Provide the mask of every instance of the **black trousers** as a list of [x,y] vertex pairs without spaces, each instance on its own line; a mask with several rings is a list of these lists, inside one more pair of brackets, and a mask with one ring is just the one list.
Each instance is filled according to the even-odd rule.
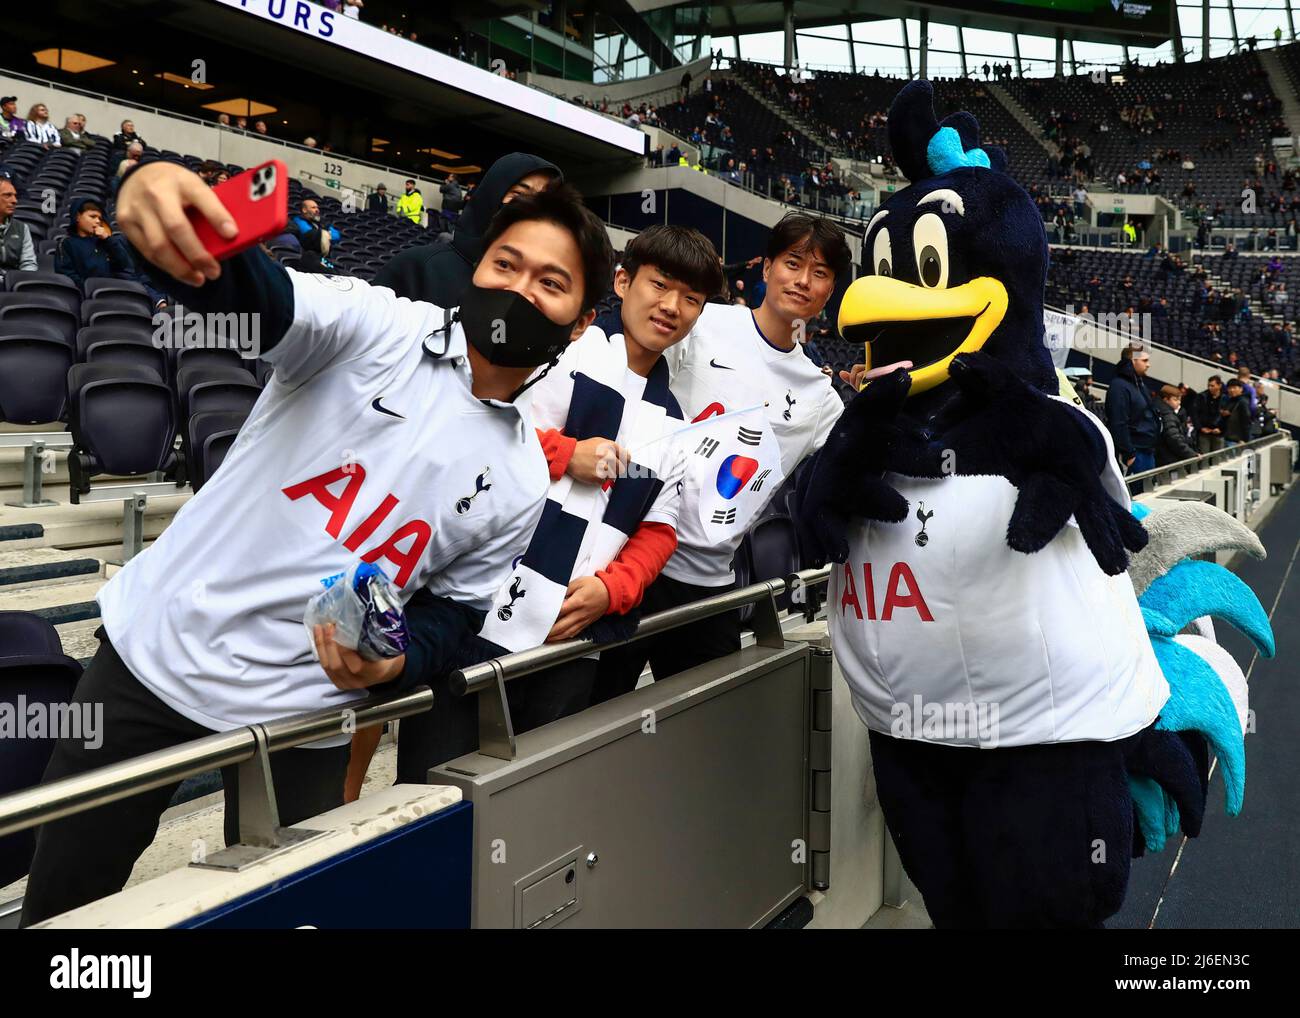
[[[592,698],[593,703],[603,702],[633,690],[645,666],[649,663],[656,681],[740,650],[740,611],[734,610],[609,650],[602,651]],[[641,607],[643,617],[724,592],[730,587],[710,587],[688,584],[662,574],[647,588]]]
[[[442,676],[434,686],[434,704],[428,712],[402,719],[399,726],[396,777],[397,783],[427,783],[429,769],[478,749],[478,695],[454,696],[447,687],[447,676]],[[596,676],[595,660],[579,659],[507,683],[507,699],[515,734],[528,731],[582,710],[591,704],[592,689]]]
[[[125,885],[135,863],[154,838],[160,818],[180,783],[176,782],[46,824],[37,831],[36,849],[25,895],[21,925],[26,926],[119,891]],[[179,715],[145,687],[129,671],[101,630],[101,645],[77,686],[74,703],[103,704],[102,745],[88,750],[82,740],[59,740],[42,780],[47,783],[213,734],[210,730]],[[290,826],[342,804],[349,746],[322,749],[292,749],[271,754],[271,768],[281,825]],[[226,797],[225,838],[227,845],[238,841],[237,782],[236,767],[222,769]],[[209,854],[219,846],[207,846]]]
[[1098,928],[1121,907],[1128,881],[1133,840],[1133,812],[1123,754],[1127,740],[984,749],[943,746],[869,732],[878,797],[905,870],[922,895],[936,928]]

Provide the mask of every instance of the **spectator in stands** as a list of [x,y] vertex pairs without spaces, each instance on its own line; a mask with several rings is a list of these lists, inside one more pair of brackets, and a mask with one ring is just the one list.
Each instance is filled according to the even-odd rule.
[[1226,398],[1220,411],[1224,446],[1228,447],[1251,440],[1251,413],[1250,404],[1245,394],[1242,381],[1238,378],[1230,378],[1227,383]]
[[343,9],[344,15],[353,19],[360,20],[360,11],[364,6],[363,0],[345,0],[345,5]]
[[473,274],[473,267],[482,255],[482,239],[498,209],[520,196],[544,190],[563,179],[557,167],[539,157],[524,153],[512,153],[497,160],[484,174],[457,220],[450,239],[408,249],[391,259],[375,277],[374,284],[390,287],[399,295],[448,307],[457,306]]
[[154,308],[162,308],[168,304],[168,296],[156,288],[151,279],[139,271],[125,237],[112,231],[105,219],[102,206],[93,199],[81,198],[74,201],[70,208],[70,234],[59,241],[54,256],[54,271],[66,276],[81,288],[90,277],[105,277],[133,281],[144,285]]
[[59,132],[60,140],[62,147],[86,150],[95,147],[95,141],[85,136],[85,120],[79,113],[65,118],[65,126]]
[[387,214],[390,210],[386,186],[382,181],[376,187],[374,191],[367,199],[367,211],[378,211]]
[[240,116],[235,119],[235,126],[237,130],[248,131],[248,118]]
[[1197,449],[1202,454],[1219,450],[1223,447],[1222,418],[1221,411],[1223,407],[1223,385],[1221,377],[1216,374],[1209,378],[1206,391],[1197,395],[1191,416],[1196,433]]
[[442,210],[447,213],[454,219],[464,207],[465,201],[465,194],[455,174],[449,174],[445,182],[439,188],[442,199]]
[[217,176],[224,168],[222,164],[214,160],[205,160],[200,165],[196,172],[201,180],[210,187],[215,185]]
[[308,136],[304,139],[303,143],[305,147],[313,149],[317,147],[317,140],[312,136]]
[[333,226],[324,226],[321,222],[319,205],[315,199],[307,198],[301,202],[299,214],[291,218],[289,225],[290,230],[298,239],[302,250],[299,267],[303,271],[332,273],[337,270],[329,257],[333,247],[340,239],[339,230]]
[[254,132],[260,135],[268,135],[269,133],[268,127],[265,121],[260,119],[254,122]]
[[120,160],[114,176],[119,181],[135,166],[139,164],[144,152],[143,145],[137,141],[130,144],[126,150],[124,158]]
[[[44,776],[51,782],[211,734],[306,710],[341,708],[367,693],[443,681],[481,625],[484,612],[542,515],[550,478],[525,405],[513,402],[548,352],[583,333],[608,282],[612,261],[606,231],[573,190],[520,203],[513,221],[498,220],[493,252],[477,279],[476,314],[454,324],[437,307],[396,300],[388,290],[353,279],[345,290],[278,266],[255,247],[219,264],[206,254],[186,215],[193,208],[226,238],[238,231],[228,212],[193,173],[161,161],[130,175],[118,214],[148,257],[179,281],[184,304],[202,313],[255,313],[261,321],[262,356],[275,365],[276,383],[263,396],[258,440],[236,444],[215,476],[157,540],[100,589],[104,639],[76,689],[80,702],[104,706],[103,740],[60,739]],[[178,783],[50,823],[41,828],[24,903],[23,926],[120,890]],[[360,554],[390,571],[402,593],[411,640],[404,655],[372,663],[339,646],[330,627],[317,627],[308,644],[300,621],[309,590]],[[349,750],[345,736],[274,755],[271,768],[281,823],[294,824],[342,804]],[[328,517],[381,489],[410,525],[372,515],[349,539]],[[359,427],[382,373],[388,400],[408,414],[409,442],[399,442],[390,428]],[[512,324],[505,348],[493,347],[490,325],[504,302]],[[483,496],[457,512],[458,497],[467,491]],[[348,492],[338,500],[329,487],[344,478]]]
[[1165,385],[1160,389],[1159,398],[1154,404],[1160,423],[1160,431],[1157,443],[1155,464],[1157,467],[1193,458],[1198,454],[1186,441],[1179,415],[1182,393],[1176,386]]
[[1237,367],[1237,378],[1242,383],[1243,393],[1247,398],[1250,412],[1253,415],[1256,409],[1257,400],[1255,387],[1251,381],[1251,370],[1246,364],[1239,364]]
[[27,141],[41,146],[47,150],[56,147],[61,147],[61,142],[58,130],[50,120],[47,106],[42,103],[37,103],[30,108],[24,133]]
[[404,194],[397,199],[397,210],[399,214],[406,217],[417,226],[420,226],[424,210],[423,196],[413,179],[407,179],[404,184]]
[[26,123],[23,119],[17,116],[17,99],[14,95],[0,98],[0,140],[11,140],[16,137],[23,136]]
[[232,127],[230,115],[227,113],[223,112],[218,114],[217,121],[218,126],[223,127]]
[[1153,403],[1144,381],[1150,362],[1149,353],[1144,349],[1131,346],[1123,351],[1121,362],[1111,382],[1106,399],[1106,418],[1120,463],[1128,472],[1137,473],[1153,469],[1155,465],[1155,450],[1159,429],[1159,423]]
[[13,217],[18,198],[17,191],[13,181],[7,177],[0,177],[0,270],[35,271],[38,267],[34,246],[27,224]]
[[[797,336],[823,311],[837,284],[848,279],[853,258],[843,233],[831,220],[790,212],[770,231],[762,269],[768,285],[764,301],[754,309],[710,303],[674,358],[672,391],[688,421],[726,408],[752,406],[751,395],[767,402],[765,415],[778,444],[782,470],[787,477],[822,447],[845,405],[829,379],[799,351]],[[735,584],[730,562],[745,533],[738,528],[721,541],[710,536],[699,520],[700,507],[714,481],[688,477],[678,520],[678,548],[643,600],[644,613],[661,611],[717,594]],[[726,612],[663,635],[602,652],[594,701],[604,701],[634,689],[648,660],[657,680],[741,649],[739,613]]]
[[113,137],[112,148],[125,150],[129,148],[132,143],[138,142],[142,148],[146,146],[146,141],[136,133],[134,122],[128,119],[121,122],[119,132]]

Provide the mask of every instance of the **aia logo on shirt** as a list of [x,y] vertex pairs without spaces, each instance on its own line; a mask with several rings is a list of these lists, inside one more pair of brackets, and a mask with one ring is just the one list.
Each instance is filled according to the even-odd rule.
[[[284,488],[283,493],[294,502],[309,495],[329,512],[324,529],[331,538],[338,540],[365,483],[366,471],[360,463],[351,463]],[[431,540],[432,529],[428,522],[419,518],[406,520],[387,533],[389,535],[360,554],[362,561],[373,563],[386,559],[395,568],[395,582],[398,587],[405,587]],[[401,501],[393,494],[388,492],[379,503],[343,540],[343,546],[352,553],[369,543],[383,525],[391,525],[390,518]],[[333,490],[340,482],[346,482],[338,495]]]
[[843,619],[851,610],[857,621],[891,621],[897,612],[904,610],[915,611],[921,622],[934,622],[915,576],[906,562],[898,562],[891,567],[885,585],[883,600],[878,607],[875,580],[872,563],[866,562],[860,566],[861,584],[860,588],[852,563],[843,565],[842,589],[839,608]]

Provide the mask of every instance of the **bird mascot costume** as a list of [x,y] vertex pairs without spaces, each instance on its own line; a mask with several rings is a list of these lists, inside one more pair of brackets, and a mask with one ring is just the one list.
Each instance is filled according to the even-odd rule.
[[1268,621],[1253,594],[1230,571],[1189,556],[1222,547],[1264,554],[1252,532],[1215,507],[1187,502],[1150,512],[1130,502],[1109,435],[1097,419],[1063,398],[1044,335],[1043,300],[1049,252],[1040,213],[1007,171],[1004,152],[980,146],[978,123],[964,111],[936,122],[931,84],[917,80],[901,90],[889,114],[890,147],[909,185],[890,196],[869,223],[863,247],[866,272],[845,293],[838,324],[845,339],[866,344],[865,381],[800,485],[807,536],[833,561],[827,608],[834,649],[869,737],[879,799],[901,859],[937,927],[1099,927],[1122,906],[1133,856],[1162,849],[1169,835],[1200,832],[1213,758],[1222,766],[1229,814],[1239,811],[1244,787],[1245,677],[1214,639],[1212,615],[1236,625],[1268,656],[1273,648]]

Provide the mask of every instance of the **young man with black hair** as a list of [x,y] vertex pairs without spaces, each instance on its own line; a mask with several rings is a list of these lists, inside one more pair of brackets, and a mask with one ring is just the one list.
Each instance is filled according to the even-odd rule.
[[[297,273],[277,264],[256,247],[219,264],[204,250],[186,214],[193,208],[227,239],[238,232],[225,207],[194,173],[161,161],[130,174],[118,198],[118,221],[143,258],[170,275],[185,306],[204,312],[259,314],[263,354],[275,371],[220,469],[149,548],[129,562],[100,592],[101,645],[75,692],[78,703],[103,704],[103,744],[94,752],[79,741],[59,740],[43,780],[50,782],[207,735],[306,711],[342,707],[373,691],[431,683],[446,697],[446,675],[472,641],[492,598],[537,524],[549,486],[546,462],[521,394],[538,367],[551,362],[589,325],[613,267],[606,231],[571,187],[515,202],[489,232],[484,256],[456,313],[350,278]],[[42,826],[24,903],[24,926],[120,889],[149,841],[177,783]],[[347,570],[358,559],[377,564],[403,592],[411,641],[403,656],[371,662],[335,642],[332,626],[306,633],[300,620],[322,579]],[[291,825],[342,803],[349,737],[340,735],[270,757],[282,824]],[[226,841],[238,837],[237,776],[232,767],[226,774]]]
[[[479,634],[488,657],[584,635],[599,641],[621,638],[636,624],[638,604],[676,547],[680,482],[685,468],[682,413],[670,390],[666,354],[694,328],[709,297],[724,284],[715,249],[704,235],[689,227],[658,225],[641,232],[628,246],[613,282],[622,303],[618,332],[593,326],[566,349],[558,364],[535,384],[529,402],[551,470],[548,504],[521,560],[499,588]],[[429,769],[477,747],[476,698],[446,698],[427,714],[403,720],[399,733],[397,781],[424,781]],[[509,685],[507,691],[514,730],[522,733],[587,707],[597,667],[594,659],[580,659]],[[376,737],[356,735],[347,795],[357,796]]]
[[[688,422],[762,406],[757,416],[778,448],[780,474],[791,476],[803,460],[821,447],[844,407],[829,378],[802,351],[799,340],[806,326],[826,307],[838,281],[850,272],[851,254],[843,232],[829,220],[798,212],[788,214],[773,228],[764,254],[762,276],[767,291],[759,307],[709,304],[689,335],[666,354],[672,376],[671,388]],[[702,441],[692,454],[678,515],[678,547],[644,597],[643,612],[650,614],[716,594],[735,584],[731,562],[750,524],[761,513],[761,504],[749,517],[721,523],[722,532],[701,522],[700,501],[712,496],[711,487],[720,467],[711,458],[716,448]],[[601,701],[633,689],[648,661],[657,680],[740,649],[740,614],[733,611],[602,653],[593,700]],[[780,480],[755,476],[744,484],[764,485],[759,494],[764,503],[780,486]],[[755,448],[768,439],[750,435]]]

